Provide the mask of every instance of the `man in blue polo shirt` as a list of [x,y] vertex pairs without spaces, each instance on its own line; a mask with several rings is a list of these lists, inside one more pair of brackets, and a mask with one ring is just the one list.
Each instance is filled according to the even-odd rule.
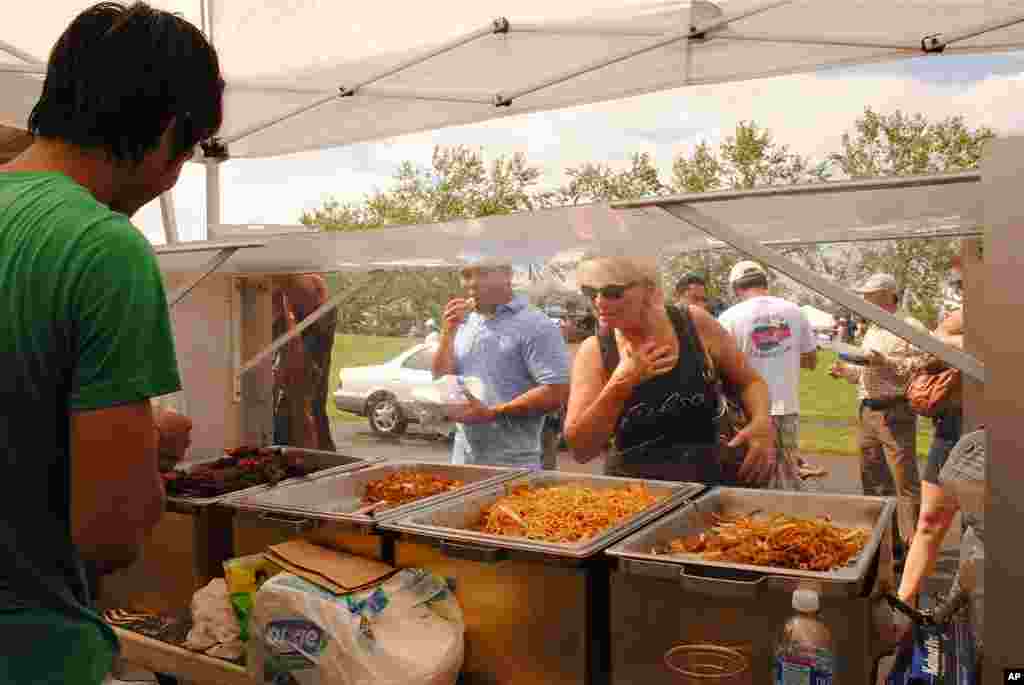
[[453,449],[453,462],[540,468],[543,451],[541,436],[545,414],[558,410],[567,399],[569,390],[569,365],[568,350],[560,332],[541,311],[528,305],[525,298],[516,296],[511,288],[512,270],[508,263],[482,262],[461,270],[462,284],[469,298],[452,299],[444,309],[442,331],[433,364],[434,377],[451,374],[478,377],[483,383],[483,397],[470,399],[469,406],[451,417],[458,423]]

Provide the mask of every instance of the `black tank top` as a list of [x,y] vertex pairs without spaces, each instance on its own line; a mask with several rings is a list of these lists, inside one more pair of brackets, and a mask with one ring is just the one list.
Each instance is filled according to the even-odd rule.
[[[610,455],[606,470],[610,475],[719,484],[723,479],[718,459],[717,420],[717,396],[706,375],[707,368],[704,353],[688,311],[667,307],[679,344],[679,361],[673,370],[639,384],[626,403],[616,426],[614,454]],[[619,360],[619,355],[613,331],[599,335],[603,363],[608,374],[615,370]]]

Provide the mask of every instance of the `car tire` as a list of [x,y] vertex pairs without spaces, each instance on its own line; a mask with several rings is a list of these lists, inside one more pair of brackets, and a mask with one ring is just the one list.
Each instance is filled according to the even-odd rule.
[[370,428],[376,435],[391,437],[396,437],[405,433],[408,422],[396,397],[387,393],[380,393],[370,398],[367,403],[366,412]]

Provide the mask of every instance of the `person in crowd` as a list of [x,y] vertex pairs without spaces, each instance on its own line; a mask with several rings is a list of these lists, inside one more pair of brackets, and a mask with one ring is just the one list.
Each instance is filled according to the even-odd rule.
[[165,495],[158,467],[158,430],[150,398],[177,392],[181,386],[165,290],[154,250],[130,219],[141,207],[173,187],[196,145],[221,127],[223,83],[216,53],[200,30],[177,15],[137,4],[130,7],[108,2],[89,7],[72,20],[50,53],[40,97],[27,121],[34,143],[0,170],[0,345],[4,352],[4,389],[0,396],[0,442],[9,473],[0,501],[0,622],[0,682],[101,684],[110,672],[119,646],[116,635],[95,610],[86,570],[102,575],[131,564],[164,511]]
[[[984,510],[987,453],[985,429],[980,429],[965,435],[958,441],[934,482],[926,480],[922,485],[922,506],[917,531],[909,550],[897,594],[904,603],[916,606],[925,581],[933,572],[945,538],[957,512],[961,513],[965,530],[972,530],[973,536],[964,536],[962,540],[976,539],[980,549],[961,549],[961,561],[967,561],[980,550],[983,562],[976,564],[976,573],[983,574]],[[971,620],[978,643],[982,642],[983,612],[983,581],[972,593]],[[959,574],[954,582],[959,582]]]
[[[942,409],[934,419],[934,436],[923,478],[926,483],[936,484],[941,470],[950,453],[962,436],[963,416],[962,397],[955,397],[949,406]],[[962,277],[958,258],[951,265],[946,301],[944,306],[945,314],[932,335],[950,345],[962,350],[964,338],[964,313],[962,305]]]
[[809,466],[799,458],[799,389],[801,368],[813,370],[817,367],[817,341],[811,325],[802,309],[790,301],[770,295],[767,271],[754,261],[740,261],[730,270],[729,283],[738,302],[720,316],[719,323],[733,336],[740,351],[744,353],[752,366],[768,383],[771,401],[771,413],[783,450],[796,461],[804,475],[824,475],[821,470]]
[[601,454],[614,436],[614,451],[607,456],[606,469],[609,474],[668,480],[722,483],[726,479],[719,456],[718,397],[709,376],[711,363],[740,393],[751,422],[732,441],[733,447],[746,443],[749,449],[738,475],[748,484],[768,483],[775,467],[775,431],[771,420],[768,385],[749,363],[725,329],[701,307],[689,305],[681,309],[666,307],[654,260],[616,256],[596,256],[581,261],[576,276],[584,295],[592,301],[604,332],[583,342],[575,358],[565,431],[575,460],[585,463]]
[[[907,402],[905,395],[913,362],[920,354],[917,349],[891,332],[873,324],[866,332],[861,346],[869,362],[861,367],[837,361],[830,369],[830,375],[858,385],[858,397],[860,401],[858,439],[861,458],[861,472],[863,491],[866,495],[898,496],[898,527],[903,544],[908,547],[916,525],[920,500],[920,481],[916,457],[917,421]],[[899,286],[894,276],[877,272],[856,289],[867,301],[894,315],[898,312],[900,297]],[[905,313],[902,320],[923,331],[927,330],[918,320]]]
[[512,269],[509,264],[496,261],[482,261],[462,269],[461,279],[468,298],[453,298],[445,307],[440,341],[431,367],[435,378],[450,374],[477,377],[483,382],[484,396],[478,398],[467,392],[469,402],[449,415],[457,424],[452,456],[453,462],[515,466],[540,467],[543,461],[542,431],[546,414],[558,411],[568,397],[569,369],[566,345],[559,330],[544,313],[528,304],[525,298],[514,294],[512,287]]
[[427,331],[424,341],[425,344],[430,345],[437,345],[440,340],[440,332],[437,323],[434,318],[430,318],[425,321],[425,327]]
[[705,278],[699,274],[691,272],[683,276],[677,283],[675,291],[676,297],[676,306],[681,309],[686,306],[697,306],[709,312],[712,316],[717,318],[726,308],[720,301],[708,298]]
[[835,338],[838,342],[849,343],[849,330],[848,319],[845,317],[840,317],[837,321],[835,333]]
[[[337,311],[332,309],[319,318],[315,323],[279,350],[275,378],[275,442],[279,444],[333,451],[335,447],[326,410],[331,359],[337,324]],[[327,284],[323,277],[316,273],[281,277],[275,280],[274,305],[274,330],[275,338],[292,330],[329,299]]]

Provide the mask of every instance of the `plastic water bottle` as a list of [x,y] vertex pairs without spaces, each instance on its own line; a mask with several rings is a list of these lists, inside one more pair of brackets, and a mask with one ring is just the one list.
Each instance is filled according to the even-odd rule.
[[779,637],[775,652],[775,685],[831,685],[833,680],[834,660],[834,648],[830,629],[817,615],[820,607],[818,592],[807,589],[798,589],[793,594],[792,605],[796,613],[785,624]]

